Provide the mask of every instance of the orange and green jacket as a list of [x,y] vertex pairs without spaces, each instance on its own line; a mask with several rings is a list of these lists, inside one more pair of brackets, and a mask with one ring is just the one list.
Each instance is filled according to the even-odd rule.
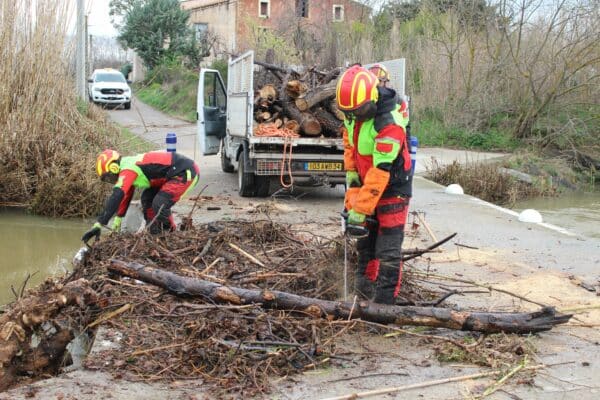
[[406,127],[409,121],[405,102],[399,106],[396,102],[396,95],[394,90],[389,88],[379,88],[380,94],[377,104],[378,109],[376,117],[362,122],[344,120],[345,170],[350,171],[357,171],[361,179],[362,186],[353,190],[347,198],[346,207],[367,215],[372,215],[379,200],[385,192],[386,197],[393,196],[412,197],[412,178],[409,142],[406,133]]

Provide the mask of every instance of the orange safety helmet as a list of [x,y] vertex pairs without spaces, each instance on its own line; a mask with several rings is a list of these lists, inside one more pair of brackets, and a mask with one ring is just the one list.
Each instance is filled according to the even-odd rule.
[[372,65],[369,69],[369,71],[373,73],[380,81],[384,83],[388,81],[389,81],[389,73],[386,67],[382,64],[377,63]]
[[97,175],[101,177],[106,173],[119,174],[120,168],[118,162],[121,157],[118,152],[110,149],[106,149],[97,157],[96,168]]
[[368,104],[375,105],[378,99],[379,93],[377,88],[378,84],[378,80],[376,76],[360,65],[354,65],[342,73],[337,83],[336,92],[336,100],[339,110],[345,112],[353,112]]

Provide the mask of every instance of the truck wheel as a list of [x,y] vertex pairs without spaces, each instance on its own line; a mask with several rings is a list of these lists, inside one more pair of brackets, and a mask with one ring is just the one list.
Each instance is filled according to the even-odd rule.
[[221,167],[223,172],[230,173],[234,172],[234,166],[231,161],[231,159],[226,156],[224,148],[224,142],[225,141],[221,140],[220,155],[221,163]]
[[270,183],[270,178],[267,176],[255,176],[256,196],[259,197],[266,197],[269,195]]
[[245,165],[247,161],[248,157],[247,151],[244,149],[241,154],[238,166],[238,188],[239,194],[243,197],[254,197],[256,194],[255,177],[254,173],[245,171],[246,166]]
[[129,110],[131,107],[131,102],[128,102],[124,103],[124,109]]

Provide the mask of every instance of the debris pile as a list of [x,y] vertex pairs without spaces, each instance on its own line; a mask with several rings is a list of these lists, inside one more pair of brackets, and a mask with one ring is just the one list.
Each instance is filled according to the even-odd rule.
[[[326,299],[338,298],[341,265],[336,265],[338,246],[336,242],[313,238],[303,238],[286,227],[267,221],[255,222],[222,222],[171,234],[167,237],[122,235],[118,241],[104,240],[95,246],[86,265],[76,274],[91,279],[93,288],[98,292],[102,308],[93,318],[103,320],[102,326],[118,331],[121,338],[116,349],[90,355],[86,361],[86,367],[108,371],[133,380],[151,381],[161,379],[202,379],[208,384],[214,384],[222,390],[251,394],[268,390],[269,378],[296,373],[335,360],[336,344],[333,338],[347,326],[300,313],[261,309],[259,305],[244,306],[216,304],[201,298],[182,299],[153,286],[127,279],[120,280],[105,276],[110,257],[148,264],[183,276],[248,288],[266,288]],[[119,309],[124,311],[108,319],[102,319]]]
[[[348,350],[337,348],[344,334],[366,331],[380,333],[390,330],[407,334],[398,325],[425,325],[483,332],[537,332],[567,321],[569,316],[562,316],[547,308],[535,313],[498,313],[458,311],[437,307],[440,301],[430,302],[440,293],[405,281],[403,294],[410,306],[384,306],[355,300],[348,302],[336,301],[342,292],[343,246],[341,239],[325,239],[265,220],[257,221],[223,221],[157,236],[144,233],[111,235],[96,243],[73,273],[56,282],[50,280],[7,307],[0,323],[1,390],[8,388],[21,376],[38,377],[56,373],[61,365],[67,342],[80,331],[93,336],[98,333],[112,342],[110,347],[96,346],[83,363],[87,368],[104,371],[129,380],[149,382],[159,380],[182,381],[193,379],[218,392],[221,397],[229,393],[249,395],[268,392],[274,379],[321,366],[348,362]],[[477,349],[490,341],[479,340],[472,346],[455,339],[417,334],[427,340],[444,341],[468,353],[470,359],[477,359]],[[205,295],[178,289],[178,280],[214,289]],[[119,272],[115,265],[138,265],[144,273],[139,278]],[[247,297],[240,302],[240,291],[259,293],[265,301]],[[416,257],[423,250],[406,250],[405,259]],[[289,306],[289,298],[306,301],[301,307]],[[31,346],[34,332],[39,346]],[[350,253],[350,263],[354,265],[356,255]],[[276,305],[281,294],[289,296]],[[452,350],[441,349],[441,354]]]

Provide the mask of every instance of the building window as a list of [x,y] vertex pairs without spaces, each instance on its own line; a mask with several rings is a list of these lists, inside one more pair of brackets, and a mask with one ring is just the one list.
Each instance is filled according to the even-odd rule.
[[344,6],[342,5],[333,5],[333,21],[338,22],[340,22],[344,20]]
[[308,0],[296,0],[296,13],[298,17],[308,18],[309,16],[309,4]]
[[193,25],[195,26],[196,38],[198,41],[202,41],[205,38],[208,31],[208,24],[206,23],[197,23]]
[[269,0],[259,0],[259,17],[264,18],[269,18],[270,10],[270,4]]

